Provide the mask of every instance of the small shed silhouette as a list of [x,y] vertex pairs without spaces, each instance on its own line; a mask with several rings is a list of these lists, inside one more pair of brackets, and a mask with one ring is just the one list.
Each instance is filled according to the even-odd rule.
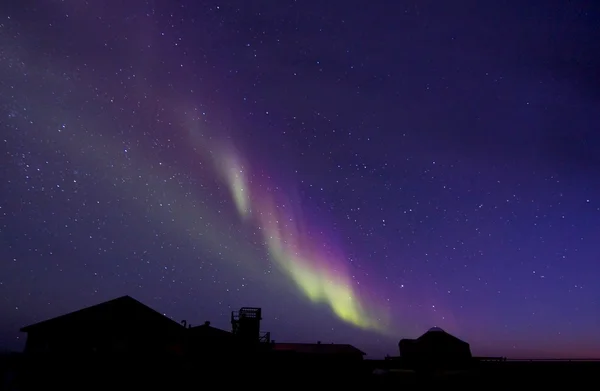
[[318,378],[321,376],[331,376],[335,374],[341,378],[347,377],[349,372],[355,374],[362,369],[364,362],[363,360],[365,353],[352,345],[346,344],[304,343],[272,343],[272,347],[270,355],[270,362],[271,368],[282,376],[297,377],[295,376],[305,377],[309,374]]
[[299,358],[322,359],[326,359],[340,361],[362,361],[366,353],[351,345],[347,344],[325,344],[318,342],[316,343],[273,343],[272,350],[276,352],[295,356]]
[[187,348],[192,357],[198,358],[205,357],[227,356],[236,353],[239,344],[235,335],[228,331],[211,326],[209,321],[205,321],[203,325],[188,328],[187,335]]
[[124,296],[109,301],[24,327],[20,330],[27,333],[27,339],[25,353],[32,354],[111,354],[118,353],[145,354],[152,353],[159,354],[183,352],[184,333],[186,330],[183,326],[129,296]]
[[451,367],[465,366],[470,363],[472,356],[469,344],[437,327],[433,327],[417,339],[402,339],[399,343],[400,357],[410,364],[420,366]]

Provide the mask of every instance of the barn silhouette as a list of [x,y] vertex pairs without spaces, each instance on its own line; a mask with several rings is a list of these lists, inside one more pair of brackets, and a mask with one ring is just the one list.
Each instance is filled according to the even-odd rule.
[[402,360],[413,366],[441,367],[446,368],[467,366],[471,362],[472,356],[469,344],[450,334],[438,327],[433,327],[416,339],[402,339],[399,343],[400,356]]

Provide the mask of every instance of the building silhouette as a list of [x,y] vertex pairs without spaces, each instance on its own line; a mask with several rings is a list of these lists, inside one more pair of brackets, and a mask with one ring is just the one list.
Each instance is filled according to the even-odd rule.
[[246,345],[247,347],[263,343],[270,343],[270,332],[261,332],[262,309],[255,307],[243,307],[238,311],[232,311],[231,316],[232,334],[237,337],[239,343]]
[[316,343],[273,343],[273,351],[279,353],[293,356],[299,359],[320,360],[333,360],[337,362],[353,362],[362,361],[366,353],[351,345],[347,344],[326,344],[318,342]]
[[[55,388],[80,390],[164,388],[171,389],[231,384],[245,386],[249,381],[258,382],[260,387],[279,387],[283,385],[308,386],[334,384],[338,387],[361,387],[361,380],[375,383],[362,383],[371,389],[377,384],[391,386],[396,376],[401,376],[402,387],[417,382],[442,379],[447,386],[452,379],[473,381],[481,386],[493,375],[495,384],[512,374],[510,384],[515,384],[528,373],[531,379],[562,373],[573,379],[588,374],[596,376],[598,365],[593,362],[533,362],[512,361],[496,357],[472,357],[469,344],[439,328],[432,328],[416,339],[402,339],[399,343],[400,357],[389,357],[384,360],[364,360],[364,352],[348,344],[306,343],[279,343],[272,340],[269,333],[261,331],[262,310],[257,307],[244,307],[231,313],[231,331],[219,329],[206,322],[193,327],[186,321],[176,322],[127,295],[109,301],[24,327],[27,337],[24,354],[10,360],[11,366],[0,372],[0,388],[34,390]],[[377,380],[371,376],[377,370]],[[256,374],[262,370],[268,375]]]
[[198,326],[192,326],[186,319],[178,323],[129,296],[124,296],[109,301],[24,327],[20,330],[27,333],[25,353],[29,355],[55,355],[76,354],[101,355],[122,354],[185,356],[191,359],[225,359],[242,356],[270,355],[277,359],[292,358],[299,360],[306,359],[314,359],[344,361],[355,361],[362,360],[365,353],[351,345],[343,344],[330,344],[276,343],[272,341],[270,332],[261,331],[262,309],[257,307],[243,307],[231,313],[231,332],[211,326],[209,320]]
[[20,330],[28,334],[24,353],[33,354],[107,354],[111,353],[148,354],[175,354],[183,352],[183,348],[185,327],[154,310],[129,296],[124,296],[109,301],[24,327]]
[[399,343],[400,354],[402,361],[411,366],[428,367],[462,367],[470,364],[472,356],[469,344],[437,327],[433,327],[416,339],[402,339]]
[[294,377],[303,372],[306,381],[306,370],[310,369],[311,377],[347,371],[358,373],[355,369],[361,364],[364,353],[351,345],[280,343],[271,340],[270,333],[261,331],[262,309],[257,307],[244,307],[231,313],[231,332],[211,326],[209,320],[195,327],[184,320],[178,323],[129,296],[128,295],[21,328],[27,335],[22,376],[23,389],[38,389],[52,387],[90,389],[92,380],[98,389],[114,388],[133,389],[148,387],[184,387],[190,382],[207,382],[211,379],[221,379],[226,371],[243,378],[253,375],[258,365],[282,376]]
[[193,359],[199,359],[223,357],[229,356],[235,354],[239,346],[237,339],[233,333],[211,326],[209,321],[205,321],[202,325],[193,327],[189,325],[186,335],[185,353]]

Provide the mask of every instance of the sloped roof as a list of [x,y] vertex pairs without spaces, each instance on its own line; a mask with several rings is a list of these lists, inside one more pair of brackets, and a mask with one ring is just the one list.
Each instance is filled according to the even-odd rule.
[[360,354],[365,355],[366,353],[351,345],[347,344],[331,344],[313,343],[315,344],[307,343],[275,343],[273,346],[273,350],[278,351],[292,351],[297,353],[320,354]]
[[432,327],[427,331],[430,332],[445,332],[442,328],[435,326],[433,327]]
[[448,340],[453,340],[453,341],[468,345],[468,343],[448,333],[442,329],[438,327],[432,327],[426,332],[424,334],[417,338],[417,341],[423,341],[431,339],[439,340],[440,338],[444,338]]
[[212,336],[216,337],[220,337],[233,338],[234,334],[231,332],[211,326],[205,323],[205,324],[189,328],[188,330],[194,335]]
[[142,311],[148,313],[149,315],[168,322],[183,328],[180,324],[131,297],[127,295],[117,298],[69,313],[43,321],[21,328],[22,333],[46,327],[59,327],[70,323],[79,321],[83,319],[92,319],[102,317],[103,314],[117,313],[122,314],[130,313],[134,311]]

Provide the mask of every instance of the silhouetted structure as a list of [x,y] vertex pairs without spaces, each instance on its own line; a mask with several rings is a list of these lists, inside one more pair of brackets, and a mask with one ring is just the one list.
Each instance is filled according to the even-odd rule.
[[401,385],[405,388],[411,384],[423,384],[438,379],[445,384],[488,384],[513,386],[524,379],[579,379],[598,375],[598,362],[572,362],[512,361],[495,357],[472,358],[469,344],[435,327],[416,339],[402,339],[399,344],[401,357],[376,361],[363,359],[365,353],[348,344],[334,344],[274,343],[268,333],[260,333],[261,308],[245,307],[231,314],[232,332],[212,327],[209,322],[193,327],[186,321],[177,323],[128,296],[119,298],[22,328],[28,335],[25,353],[6,360],[0,359],[0,388],[15,387],[22,390],[54,389],[108,389],[181,388],[200,383],[214,384],[233,374],[243,382],[256,376],[256,368],[263,368],[277,376],[259,378],[263,387],[281,387],[280,378],[294,379],[294,386],[312,386],[329,381],[337,387],[366,387],[373,390],[378,385],[388,387]]
[[262,318],[262,312],[261,308],[253,307],[243,307],[238,311],[232,311],[231,316],[232,334],[236,336],[241,344],[248,345],[255,345],[262,342],[266,343],[270,343],[270,332],[261,333],[260,326]]
[[273,343],[272,349],[274,352],[285,353],[290,353],[298,358],[337,360],[335,361],[353,362],[362,361],[366,353],[351,345],[347,344],[325,344],[318,342],[313,344],[309,343]]
[[113,353],[152,354],[183,353],[183,333],[186,329],[181,325],[127,295],[119,298],[73,312],[21,328],[21,332],[27,332],[27,339],[25,353],[30,354],[108,354]]
[[336,376],[348,378],[344,373],[360,374],[365,353],[350,345],[326,344],[277,344],[270,340],[270,333],[260,331],[262,316],[261,307],[244,307],[231,313],[231,332],[212,327],[208,321],[194,327],[185,320],[178,323],[128,296],[119,298],[22,328],[28,334],[21,375],[23,389],[59,388],[90,389],[90,379],[100,389],[159,387],[179,388],[174,383],[184,385],[202,378],[219,378],[224,371],[235,372],[239,377],[252,376],[258,364],[282,376],[301,376],[308,382],[308,377]]
[[342,380],[355,376],[364,374],[364,357],[365,353],[351,345],[345,344],[299,343],[271,343],[272,348],[269,353],[269,364],[273,371],[284,377],[290,377],[295,379],[309,381],[309,377],[320,383],[325,378],[335,378],[338,387]]
[[410,366],[425,367],[438,367],[449,368],[464,367],[470,364],[472,356],[469,344],[446,332],[440,328],[434,327],[416,339],[403,339],[399,342],[400,358]]
[[235,354],[238,347],[237,339],[233,333],[217,328],[211,326],[208,320],[202,325],[188,328],[187,337],[187,351],[192,358],[198,358],[224,356]]

